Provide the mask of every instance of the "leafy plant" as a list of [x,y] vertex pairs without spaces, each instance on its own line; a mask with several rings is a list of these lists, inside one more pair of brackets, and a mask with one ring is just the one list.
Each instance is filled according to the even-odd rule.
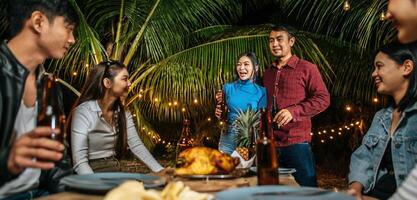
[[233,124],[237,132],[238,133],[236,138],[237,146],[238,147],[247,147],[247,149],[250,145],[251,131],[253,127],[256,131],[257,130],[260,123],[260,111],[255,111],[250,108],[249,108],[245,111],[239,110],[238,112],[238,116],[236,120]]

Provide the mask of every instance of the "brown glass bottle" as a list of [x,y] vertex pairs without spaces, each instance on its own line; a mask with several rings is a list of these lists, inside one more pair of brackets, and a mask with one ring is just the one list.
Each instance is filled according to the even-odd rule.
[[260,129],[258,134],[259,138],[257,141],[256,149],[257,153],[257,175],[258,185],[275,185],[279,184],[279,179],[278,164],[277,160],[276,151],[272,135],[269,130],[269,119],[268,115],[263,108],[261,111],[261,124]]
[[280,128],[280,127],[277,123],[272,121],[276,115],[280,110],[278,104],[277,106],[276,97],[274,94],[273,98],[271,112],[271,125],[273,130],[279,130]]
[[252,158],[255,154],[256,156],[256,148],[257,136],[257,132],[255,128],[256,127],[253,127],[251,128],[249,133],[251,134],[250,137],[250,142],[248,150],[249,152],[249,158]]
[[179,154],[183,151],[189,148],[194,146],[194,140],[192,137],[190,126],[190,122],[188,119],[184,119],[183,124],[182,132],[180,137],[177,143],[176,148],[176,154],[175,161],[176,167],[181,167],[184,163],[180,160],[178,158]]
[[221,93],[221,101],[217,101],[217,104],[220,105],[221,114],[220,119],[220,121],[226,122],[227,120],[227,112],[228,112],[226,104],[225,94],[223,90],[222,89],[218,89],[216,93]]
[[42,97],[41,99],[39,112],[37,116],[37,126],[45,126],[50,127],[55,130],[59,130],[59,132],[53,132],[50,137],[54,140],[58,141],[64,144],[66,134],[65,129],[65,122],[66,118],[64,113],[59,103],[58,89],[56,86],[56,77],[51,75],[47,75],[42,78],[43,83],[43,87],[41,95]]

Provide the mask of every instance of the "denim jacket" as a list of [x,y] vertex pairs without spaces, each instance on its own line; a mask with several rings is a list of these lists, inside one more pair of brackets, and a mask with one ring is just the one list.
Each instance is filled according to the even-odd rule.
[[390,137],[392,137],[391,143],[392,159],[397,187],[401,185],[405,178],[411,171],[417,162],[417,103],[415,103],[410,107],[406,108],[402,114],[397,128],[392,136],[390,136],[390,131],[393,108],[390,107],[382,109],[376,113],[372,122],[371,126],[364,137],[362,143],[358,149],[352,154],[351,158],[349,178],[349,183],[356,181],[360,182],[364,187],[362,192],[366,193],[373,189],[379,178],[387,173],[386,171],[379,170],[382,159]]

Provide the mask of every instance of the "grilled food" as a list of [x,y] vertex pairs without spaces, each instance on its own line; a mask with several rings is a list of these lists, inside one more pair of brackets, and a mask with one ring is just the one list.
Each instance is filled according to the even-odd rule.
[[239,160],[232,158],[230,155],[222,153],[217,150],[205,147],[194,147],[185,150],[179,154],[178,159],[181,164],[182,162],[182,167],[176,169],[175,172],[176,175],[198,175],[221,174],[226,174],[232,172],[239,162]]

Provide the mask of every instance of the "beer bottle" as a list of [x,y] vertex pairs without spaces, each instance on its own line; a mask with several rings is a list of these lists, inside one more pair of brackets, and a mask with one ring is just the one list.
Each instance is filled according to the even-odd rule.
[[57,78],[52,75],[46,75],[42,77],[43,87],[41,97],[40,108],[37,117],[37,126],[45,126],[50,127],[54,130],[58,129],[61,132],[53,132],[50,137],[54,140],[58,141],[64,144],[65,139],[66,135],[65,128],[65,114],[59,102],[58,89],[56,86],[56,82]]
[[276,115],[279,111],[280,110],[278,104],[277,106],[276,97],[277,96],[273,95],[272,107],[271,112],[271,119],[272,129],[275,130],[279,130],[280,128],[280,127],[277,123],[272,121]]
[[249,150],[249,159],[256,155],[256,147],[257,137],[257,133],[255,127],[251,127],[250,130],[249,135],[250,133],[250,142],[248,150]]
[[226,103],[225,94],[223,90],[224,89],[218,89],[216,93],[221,93],[221,101],[217,101],[217,104],[220,105],[221,114],[220,119],[220,121],[226,122],[227,120],[227,111],[228,113]]
[[183,161],[179,160],[178,157],[181,152],[189,148],[194,146],[194,140],[192,137],[192,136],[190,128],[190,122],[188,119],[184,119],[183,124],[182,132],[180,137],[177,143],[176,148],[176,156],[175,161],[176,167],[180,167],[184,164]]
[[279,178],[278,165],[275,146],[274,143],[272,133],[270,133],[269,122],[268,114],[265,109],[261,109],[261,120],[259,134],[258,132],[259,137],[257,141],[256,147],[257,153],[257,175],[258,185],[275,185],[279,184]]

